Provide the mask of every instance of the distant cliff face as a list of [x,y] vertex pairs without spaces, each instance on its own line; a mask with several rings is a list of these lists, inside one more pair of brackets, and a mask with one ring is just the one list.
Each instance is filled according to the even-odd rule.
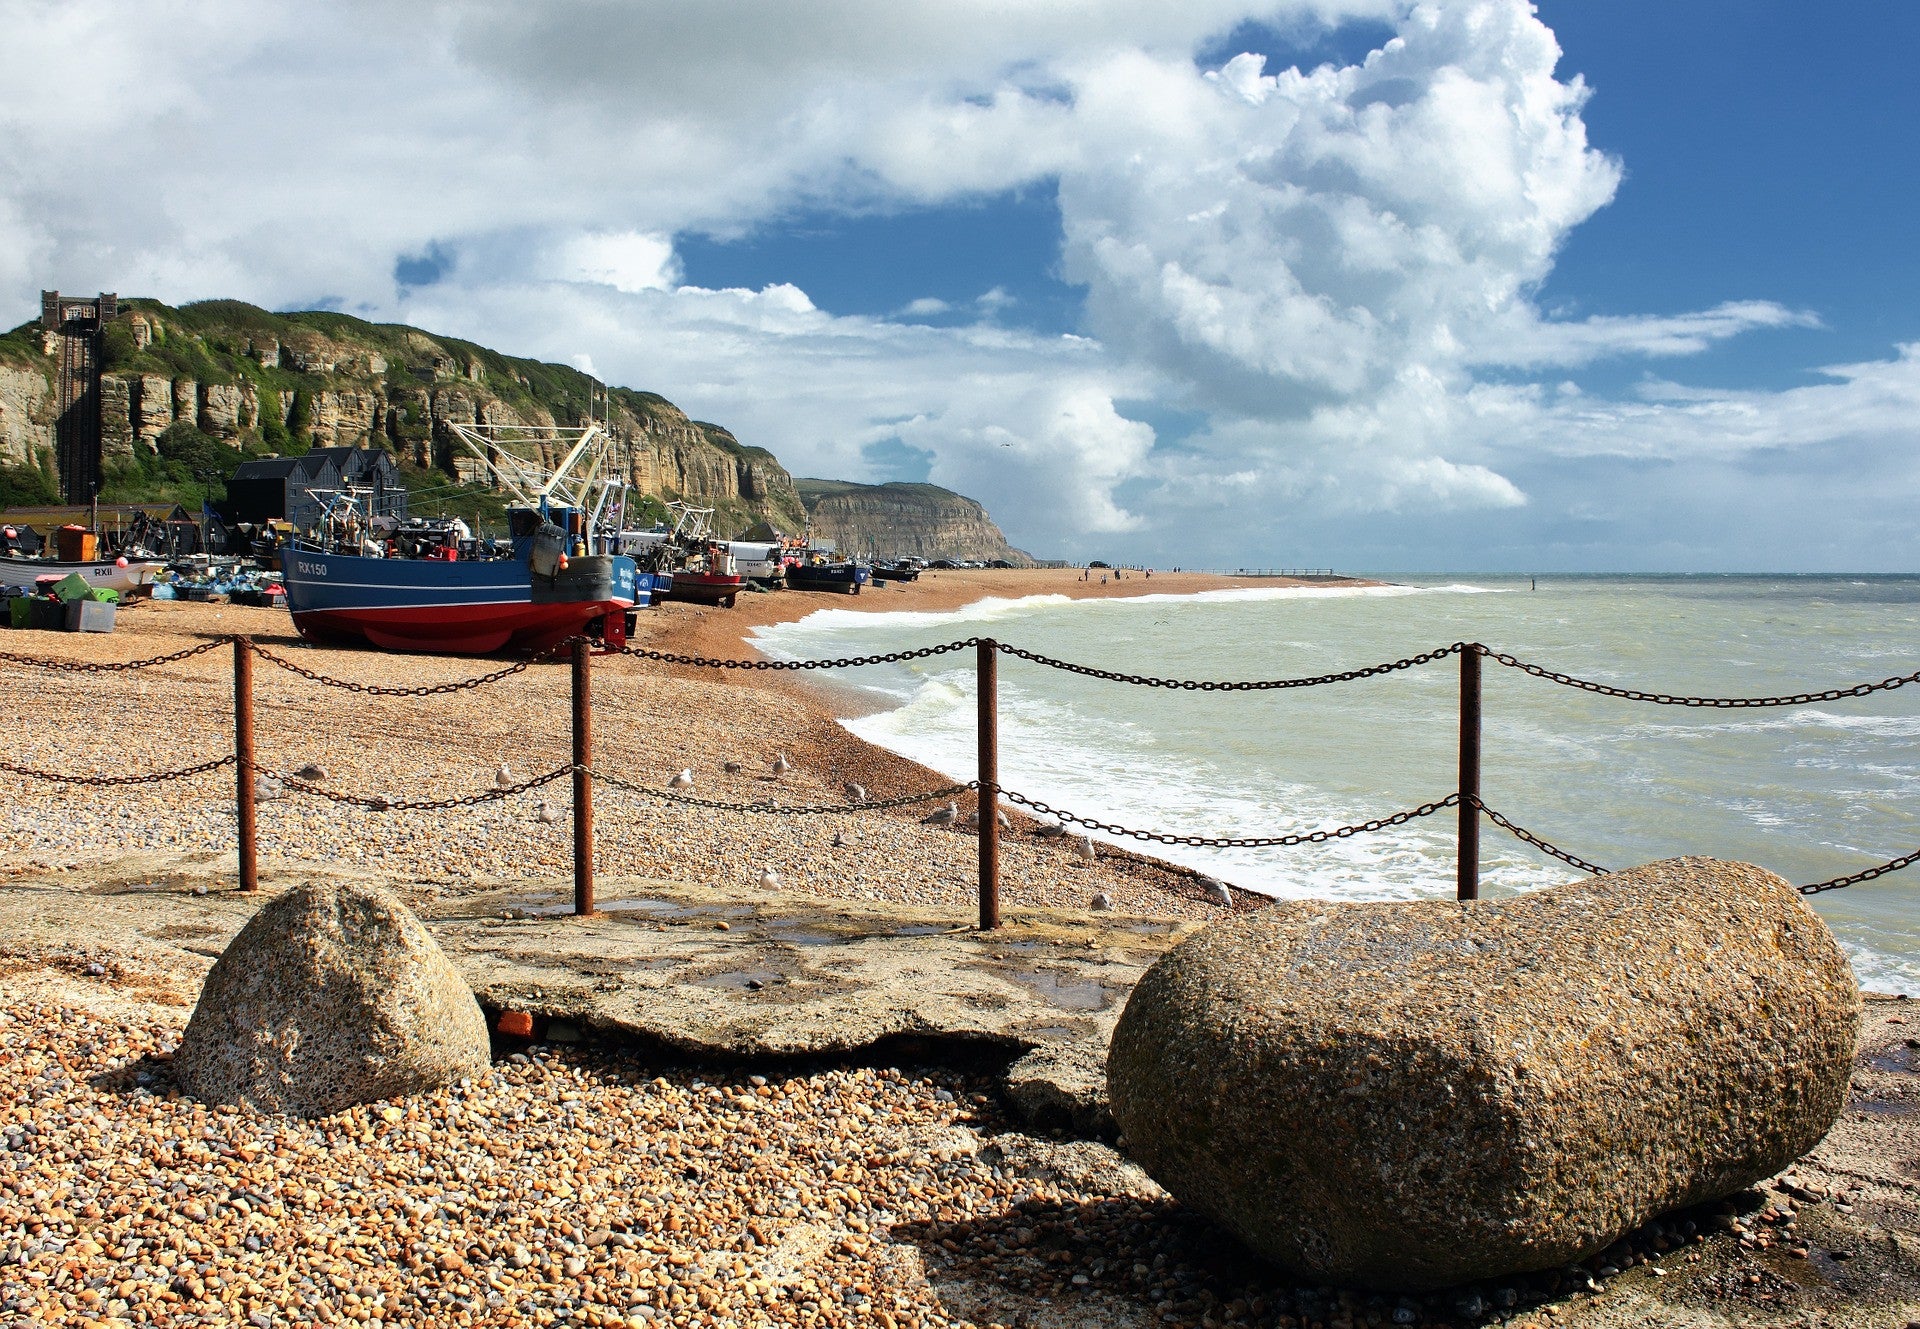
[[1024,567],[1033,559],[1011,546],[979,502],[930,484],[896,483],[863,486],[850,482],[798,479],[793,482],[805,504],[815,537],[832,539],[841,552],[875,553],[884,558],[908,556],[980,560],[1003,559]]
[[[325,312],[279,315],[235,301],[210,301],[178,308],[132,299],[107,329],[101,394],[103,450],[108,463],[154,449],[161,433],[180,421],[250,452],[271,452],[313,446],[383,445],[416,466],[456,470],[460,452],[448,423],[567,425],[585,422],[596,385],[572,368],[508,357],[470,343]],[[791,478],[769,451],[744,446],[724,428],[694,421],[656,394],[614,389],[607,412],[609,431],[621,446],[630,482],[639,493],[715,507],[717,528],[730,535],[760,520],[798,531],[806,518]],[[0,337],[0,466],[30,465],[53,450],[58,344],[31,323]]]

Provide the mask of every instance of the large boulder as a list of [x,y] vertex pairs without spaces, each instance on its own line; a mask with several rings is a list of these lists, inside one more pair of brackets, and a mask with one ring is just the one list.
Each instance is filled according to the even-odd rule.
[[1171,1193],[1289,1271],[1314,1281],[1417,1290],[1563,1265],[1595,1253],[1660,1212],[1725,1196],[1770,1175],[1820,1141],[1844,1107],[1860,1002],[1854,976],[1826,927],[1785,881],[1753,865],[1685,857],[1498,902],[1280,903],[1197,932],[1158,960],[1134,991],[1112,1038],[1108,1068],[1111,1109],[1134,1158]]
[[397,897],[380,888],[323,884],[291,889],[256,912],[210,970],[175,1058],[175,1077],[186,1092],[211,1103],[247,1103],[260,1110],[319,1117],[364,1102],[427,1090],[488,1069],[491,1056],[485,1018],[465,981],[428,932]]

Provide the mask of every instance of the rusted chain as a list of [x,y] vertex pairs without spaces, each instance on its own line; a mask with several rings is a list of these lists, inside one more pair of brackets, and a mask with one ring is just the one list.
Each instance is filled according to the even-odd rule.
[[542,657],[532,657],[517,662],[495,672],[469,679],[415,687],[389,687],[338,679],[306,668],[256,643],[249,643],[250,650],[256,655],[281,668],[321,685],[368,695],[414,697],[449,694],[477,688],[523,672]]
[[119,662],[83,662],[40,659],[8,652],[0,652],[0,660],[35,668],[53,671],[78,673],[135,671],[179,661],[227,646],[234,639],[228,635],[215,640],[167,655],[137,661]]
[[1258,691],[1311,687],[1374,677],[1447,658],[1468,648],[1466,643],[1456,643],[1402,659],[1359,669],[1315,676],[1269,680],[1237,680],[1221,681],[1165,678],[1121,673],[1052,658],[1002,642],[995,645],[1002,653],[1047,667],[1087,677],[1142,686],[1197,691]]
[[274,780],[287,788],[336,803],[362,807],[375,811],[403,811],[442,810],[499,801],[546,785],[572,774],[574,767],[570,764],[524,781],[474,794],[439,800],[395,800],[380,796],[366,796],[334,792],[293,776],[276,774],[255,763],[253,768],[256,774]]
[[1057,809],[1041,801],[1002,788],[999,795],[1037,815],[1145,842],[1211,848],[1250,848],[1283,847],[1322,843],[1369,833],[1406,823],[1458,805],[1459,793],[1448,794],[1445,798],[1384,817],[1342,827],[1277,837],[1237,838],[1169,834],[1121,826]]
[[1469,648],[1500,664],[1548,681],[1609,697],[1663,705],[1720,709],[1761,708],[1800,705],[1863,696],[1920,682],[1920,670],[1908,675],[1891,677],[1874,683],[1864,683],[1845,688],[1777,696],[1739,697],[1712,697],[1654,693],[1595,682],[1535,665],[1476,643]]
[[950,798],[977,788],[977,781],[885,799],[839,804],[783,805],[769,799],[750,802],[735,802],[702,798],[647,786],[604,771],[589,768],[588,773],[597,781],[654,799],[713,810],[792,816],[839,814],[878,811]]
[[663,663],[697,667],[742,670],[792,670],[837,669],[921,659],[972,648],[978,644],[978,637],[917,649],[868,656],[826,660],[799,660],[795,661],[718,659],[664,652],[632,646],[623,647],[620,653]]
[[54,782],[99,787],[165,782],[189,777],[233,764],[238,758],[230,754],[191,767],[165,772],[112,776],[86,776],[39,770],[0,761],[0,770],[22,776],[50,780]]
[[1911,853],[1850,875],[1818,883],[1801,885],[1795,888],[1800,894],[1809,896],[1831,890],[1840,889],[1901,870],[1920,861],[1920,849]]
[[1605,875],[1608,870],[1553,845],[1513,822],[1476,797],[1472,801],[1474,806],[1490,820],[1516,837],[1549,855],[1579,869],[1595,875]]

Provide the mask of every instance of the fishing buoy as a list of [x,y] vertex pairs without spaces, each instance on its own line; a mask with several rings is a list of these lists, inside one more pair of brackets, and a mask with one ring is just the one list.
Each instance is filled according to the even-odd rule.
[[559,571],[566,571],[568,567],[568,556],[562,553],[558,559],[557,566]]
[[123,569],[128,566],[128,560],[124,555],[116,558],[115,563],[116,568]]

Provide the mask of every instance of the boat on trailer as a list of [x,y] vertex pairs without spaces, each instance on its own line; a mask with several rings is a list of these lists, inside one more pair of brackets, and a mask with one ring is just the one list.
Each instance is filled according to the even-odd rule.
[[[624,555],[600,552],[602,514],[611,486],[601,478],[610,440],[597,423],[578,429],[532,430],[509,426],[452,426],[454,432],[520,502],[508,510],[509,540],[504,547],[454,537],[398,542],[361,510],[356,490],[330,495],[319,531],[290,539],[281,550],[282,575],[295,628],[310,641],[360,640],[383,649],[423,653],[486,654],[507,650],[538,653],[582,633],[615,650],[626,641],[633,611],[648,604],[655,580]],[[511,443],[567,446],[562,462],[543,475],[535,459],[515,457],[502,434],[509,429],[540,438],[514,437]]]

